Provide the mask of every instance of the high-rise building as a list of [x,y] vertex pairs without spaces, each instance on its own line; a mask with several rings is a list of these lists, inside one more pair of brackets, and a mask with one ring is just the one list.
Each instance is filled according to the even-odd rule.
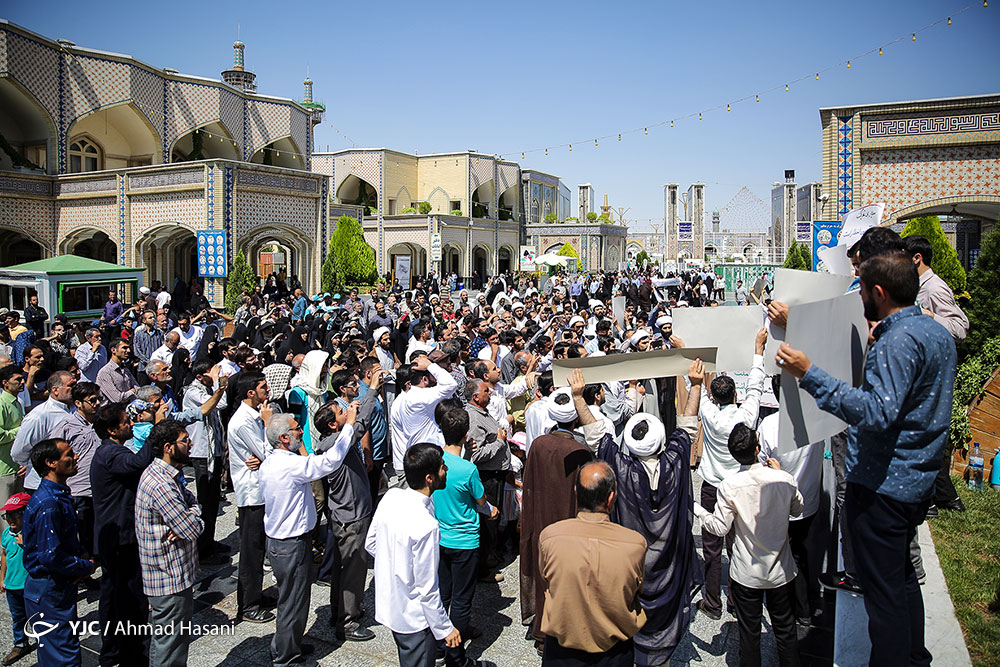
[[771,217],[771,235],[774,243],[775,255],[779,261],[783,261],[788,248],[795,238],[795,227],[797,204],[795,176],[794,170],[785,170],[785,182],[774,182],[771,193],[772,212]]
[[581,222],[587,221],[587,214],[595,210],[594,197],[594,187],[589,183],[578,185],[578,208],[579,212],[578,217]]

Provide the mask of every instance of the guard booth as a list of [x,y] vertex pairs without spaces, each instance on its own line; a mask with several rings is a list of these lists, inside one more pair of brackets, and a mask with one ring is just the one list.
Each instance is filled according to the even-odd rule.
[[123,266],[74,255],[63,255],[55,257],[29,262],[0,269],[0,306],[22,311],[31,296],[37,294],[40,304],[49,315],[49,323],[57,313],[62,313],[71,319],[90,318],[101,315],[110,290],[116,291],[121,301],[128,303],[135,298],[142,283],[143,269]]

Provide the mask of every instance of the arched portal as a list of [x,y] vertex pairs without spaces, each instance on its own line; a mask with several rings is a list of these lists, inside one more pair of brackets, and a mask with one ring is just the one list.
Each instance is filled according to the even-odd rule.
[[514,250],[509,246],[505,245],[500,247],[498,254],[498,273],[502,273],[513,270],[512,258],[516,256]]
[[171,162],[181,162],[204,159],[224,159],[236,161],[241,160],[240,153],[231,135],[222,123],[217,120],[197,128],[193,129],[177,139],[171,148]]
[[365,214],[369,213],[367,208],[378,209],[378,193],[376,189],[373,185],[353,174],[349,174],[344,180],[337,189],[336,196],[337,201],[344,204],[348,204],[359,205],[365,207]]
[[477,273],[480,279],[485,282],[486,277],[492,274],[491,265],[491,254],[489,249],[481,245],[477,245],[472,252],[472,268],[473,272]]
[[713,245],[706,245],[704,248],[704,255],[705,259],[710,261],[714,259],[718,254],[717,248]]
[[289,135],[276,140],[258,149],[251,157],[251,163],[270,165],[300,170],[305,169],[305,160],[300,150]]
[[[198,278],[197,248],[195,232],[190,227],[174,222],[165,222],[146,231],[135,246],[135,257],[146,270],[146,282],[152,283],[157,281],[168,289],[173,286],[175,276],[190,286],[192,279]],[[171,304],[176,308],[182,304]]]
[[313,276],[313,265],[314,243],[297,229],[291,226],[278,223],[270,223],[252,229],[247,235],[240,238],[239,245],[257,275],[263,276],[284,271],[287,277],[295,276],[301,283],[305,291],[312,293],[318,288]]
[[33,165],[43,171],[48,171],[48,161],[50,141],[54,142],[56,135],[55,127],[46,111],[34,98],[9,77],[0,77],[0,109],[5,110],[0,116],[0,133],[24,161],[16,165],[6,151],[0,151],[0,170],[8,171],[16,167],[31,169]]
[[450,244],[442,248],[442,274],[456,273],[458,276],[462,276],[464,271],[463,264],[463,254],[462,249],[459,245]]
[[67,144],[69,151],[67,164],[69,173],[116,169],[162,163],[159,136],[144,114],[129,101],[94,110],[76,119],[68,132],[69,140]]
[[43,244],[26,234],[8,227],[0,227],[0,266],[7,267],[44,258],[47,253]]
[[114,264],[118,263],[118,246],[105,232],[92,228],[77,228],[63,240],[60,249],[61,254],[71,254]]

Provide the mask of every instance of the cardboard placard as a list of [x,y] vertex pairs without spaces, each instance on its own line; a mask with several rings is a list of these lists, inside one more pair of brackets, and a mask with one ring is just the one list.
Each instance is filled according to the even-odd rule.
[[673,333],[682,339],[687,347],[717,347],[716,366],[719,371],[742,371],[751,369],[754,352],[754,339],[762,324],[761,309],[756,306],[721,306],[710,308],[676,308],[672,310]]
[[692,360],[701,359],[704,364],[706,372],[715,372],[716,348],[686,348],[682,348],[574,359],[562,359],[554,360],[552,366],[554,387],[568,386],[568,378],[574,369],[580,368],[588,384],[682,376],[687,374]]
[[[805,353],[811,362],[831,375],[856,387],[861,381],[869,331],[860,296],[852,293],[821,301],[792,306],[789,311],[786,341],[791,347]],[[779,402],[779,453],[786,453],[796,448],[820,441],[842,431],[847,426],[842,420],[820,409],[811,395],[799,388],[797,379],[788,372],[782,372]]]

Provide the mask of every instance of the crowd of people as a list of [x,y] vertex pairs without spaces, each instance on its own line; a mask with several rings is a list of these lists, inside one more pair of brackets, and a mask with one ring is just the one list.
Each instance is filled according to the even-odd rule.
[[[759,303],[769,322],[752,340],[753,366],[741,397],[732,377],[693,360],[685,376],[591,383],[576,369],[560,389],[552,365],[560,360],[623,355],[685,347],[671,327],[674,309],[725,304],[726,288],[710,269],[663,275],[649,269],[584,275],[498,275],[475,296],[431,275],[404,289],[306,295],[297,281],[268,278],[227,315],[190,289],[183,308],[156,282],[124,305],[112,291],[100,319],[80,325],[39,312],[36,297],[0,329],[0,494],[3,498],[2,577],[13,621],[14,647],[2,664],[12,664],[34,649],[24,631],[30,618],[55,625],[37,646],[40,665],[81,664],[80,642],[72,629],[79,587],[99,588],[100,665],[185,665],[198,569],[225,565],[238,555],[237,622],[274,624],[269,653],[274,665],[299,663],[315,649],[304,641],[313,583],[329,589],[330,621],[338,640],[363,642],[375,638],[362,608],[368,570],[374,560],[375,621],[392,630],[401,666],[484,664],[466,655],[465,644],[482,632],[472,624],[477,584],[496,585],[504,568],[519,557],[520,618],[544,665],[658,665],[668,663],[697,611],[718,620],[727,611],[738,619],[741,665],[760,664],[761,611],[766,604],[782,665],[799,665],[796,625],[812,625],[820,601],[818,569],[807,540],[819,507],[825,442],[786,452],[777,451],[777,408],[760,406],[766,387],[780,394],[778,376],[767,377],[763,356],[770,329],[784,326],[789,307],[737,284],[730,289],[737,304]],[[831,572],[827,584],[865,595],[874,665],[927,664],[915,532],[937,488],[939,509],[958,509],[945,462],[956,346],[969,324],[933,270],[929,242],[876,227],[850,250],[858,274],[853,286],[873,327],[863,381],[855,388],[812,365],[803,353],[782,344],[776,363],[850,428],[831,440],[846,572]],[[238,539],[223,545],[215,526],[224,498],[237,508]],[[276,598],[263,592],[268,570],[278,582]],[[146,623],[155,629],[143,635],[120,630]],[[624,311],[614,316],[612,302],[625,296]],[[700,524],[702,552],[696,551],[695,518]]]

